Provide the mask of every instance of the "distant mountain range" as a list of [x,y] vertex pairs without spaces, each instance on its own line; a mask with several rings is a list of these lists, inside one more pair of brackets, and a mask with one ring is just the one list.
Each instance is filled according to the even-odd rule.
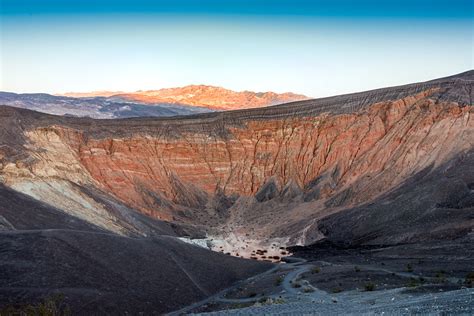
[[289,93],[278,94],[273,92],[258,93],[249,91],[237,92],[218,87],[199,85],[192,85],[187,87],[144,91],[139,91],[131,93],[107,91],[101,91],[78,93],[71,92],[61,95],[54,95],[42,93],[33,93],[19,94],[8,92],[0,92],[0,105],[7,105],[51,114],[104,119],[153,116],[158,117],[165,117],[181,115],[187,115],[210,112],[217,110],[242,109],[261,107],[294,101],[307,99],[306,96]]
[[161,117],[181,115],[186,115],[209,112],[212,111],[203,107],[175,104],[157,103],[152,105],[135,102],[127,102],[118,100],[114,100],[106,97],[91,97],[77,98],[38,93],[36,94],[19,94],[7,92],[0,92],[0,104],[33,110],[50,114],[105,119],[135,117],[142,117],[146,116]]
[[189,86],[156,90],[138,91],[129,93],[123,92],[101,91],[77,93],[78,92],[72,92],[64,94],[61,96],[74,97],[93,97],[102,96],[118,102],[136,102],[146,104],[158,104],[163,103],[205,107],[214,110],[230,110],[262,107],[279,104],[309,99],[306,96],[289,92],[280,94],[273,92],[258,92],[246,91],[238,92],[220,87],[204,85],[189,85]]

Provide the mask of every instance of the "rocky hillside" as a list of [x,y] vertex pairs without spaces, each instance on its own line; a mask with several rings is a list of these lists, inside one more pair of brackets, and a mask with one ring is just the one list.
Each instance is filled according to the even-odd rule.
[[155,90],[139,91],[131,93],[118,92],[114,93],[109,91],[85,93],[68,93],[64,96],[82,97],[101,96],[108,97],[109,100],[121,102],[133,102],[149,104],[158,104],[163,103],[205,107],[214,110],[230,110],[262,107],[296,101],[308,99],[306,96],[292,93],[285,93],[279,94],[272,92],[258,92],[246,91],[238,92],[219,87],[204,85],[190,85],[184,87]]
[[[172,225],[148,218],[125,207],[115,201],[94,195],[97,204],[89,205],[101,207],[96,212],[90,207],[88,216],[72,212],[70,208],[80,210],[79,203],[86,200],[74,200],[68,187],[51,188],[58,199],[62,198],[64,203],[71,203],[69,208],[63,204],[61,209],[0,185],[0,283],[0,315],[38,314],[40,304],[56,302],[54,308],[68,308],[71,313],[77,315],[106,314],[123,315],[128,314],[137,315],[141,314],[154,315],[169,312],[205,298],[241,280],[269,269],[271,264],[240,259],[217,253],[182,242],[175,237],[178,230]],[[106,209],[108,213],[106,221],[102,220]],[[44,186],[55,185],[48,181]]]
[[[430,185],[438,187],[439,176],[433,176],[433,172],[467,155],[473,149],[472,90],[474,72],[470,71],[456,76],[420,83],[328,98],[304,101],[260,109],[204,114],[180,118],[154,119],[149,118],[101,121],[50,116],[6,107],[1,109],[2,146],[0,150],[2,182],[7,186],[112,230],[121,231],[114,220],[109,220],[111,212],[102,205],[91,191],[97,192],[153,218],[186,225],[212,236],[226,237],[232,234],[233,241],[245,242],[273,238],[284,244],[309,244],[329,234],[330,223],[321,220],[329,215],[379,201],[416,177],[426,176]],[[467,195],[471,195],[470,169],[465,169],[466,179],[456,178],[457,184]],[[414,212],[407,219],[420,220]],[[463,222],[463,231],[473,223]],[[322,231],[317,223],[327,223]],[[399,241],[408,239],[400,236]]]

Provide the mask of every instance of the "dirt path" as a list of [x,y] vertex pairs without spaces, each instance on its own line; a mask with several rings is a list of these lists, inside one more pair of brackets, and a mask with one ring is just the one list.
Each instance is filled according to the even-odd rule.
[[[360,309],[366,306],[366,301],[385,296],[398,297],[403,288],[370,292],[350,291],[343,294],[336,295],[332,295],[312,285],[307,281],[301,278],[301,275],[309,271],[316,266],[334,266],[339,265],[328,262],[320,261],[309,263],[305,259],[292,257],[285,257],[285,264],[280,264],[265,272],[242,281],[206,299],[169,314],[173,316],[185,314],[202,306],[209,303],[227,303],[231,304],[248,303],[256,303],[263,297],[227,298],[228,293],[243,285],[247,284],[272,273],[284,270],[288,272],[283,279],[281,283],[282,291],[278,294],[267,295],[264,299],[279,299],[285,301],[279,306],[297,304],[310,304],[319,303],[318,307],[325,306],[331,306],[337,302],[355,310]],[[382,271],[386,273],[395,274],[401,277],[408,278],[417,278],[421,276],[410,272],[396,272],[383,268],[360,265],[363,270],[378,271]],[[414,297],[411,301],[407,300],[406,304],[413,304],[418,300]],[[417,298],[421,301],[429,300],[429,296]],[[392,303],[396,307],[400,302],[387,301],[386,303]],[[459,279],[453,278],[452,282],[457,282]],[[431,277],[424,277],[427,279],[436,279]]]
[[[234,290],[240,286],[244,283],[250,282],[261,277],[272,273],[280,269],[279,265],[275,267],[260,274],[256,275],[252,277],[238,282],[231,287],[227,288],[220,292],[201,301],[197,302],[193,304],[176,311],[166,314],[170,316],[182,315],[188,313],[188,312],[201,306],[215,301],[219,301],[220,299],[224,300],[224,296],[230,291]],[[235,303],[236,302],[244,302],[245,299],[236,299]],[[258,299],[252,298],[249,302],[256,301]],[[234,302],[230,299],[229,299],[229,304]]]
[[[212,302],[233,303],[252,303],[257,302],[260,298],[255,297],[243,298],[237,298],[233,299],[224,297],[231,291],[234,290],[243,284],[251,282],[257,279],[280,270],[293,270],[286,275],[283,280],[282,283],[285,298],[291,297],[295,298],[301,295],[304,288],[311,288],[312,292],[305,293],[305,298],[312,300],[316,300],[324,302],[331,299],[328,293],[318,289],[307,283],[297,288],[293,285],[304,281],[299,279],[302,274],[309,271],[315,266],[311,264],[304,264],[307,262],[305,259],[289,257],[285,259],[287,263],[279,265],[267,271],[247,279],[239,282],[232,286],[206,299],[195,303],[177,311],[167,314],[170,316],[183,315],[199,307]],[[280,297],[282,295],[276,294],[266,296],[266,297],[275,299]]]

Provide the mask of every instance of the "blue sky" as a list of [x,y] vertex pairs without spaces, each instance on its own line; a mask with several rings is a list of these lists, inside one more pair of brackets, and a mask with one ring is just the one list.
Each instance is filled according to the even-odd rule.
[[369,1],[237,0],[218,1],[214,0],[134,1],[112,0],[0,0],[0,63],[1,69],[0,90],[19,92],[42,92],[57,93],[69,91],[118,90],[130,91],[196,84],[212,84],[236,90],[273,91],[280,92],[291,91],[319,97],[431,79],[473,69],[473,12],[472,1],[456,0],[447,1],[427,0]]

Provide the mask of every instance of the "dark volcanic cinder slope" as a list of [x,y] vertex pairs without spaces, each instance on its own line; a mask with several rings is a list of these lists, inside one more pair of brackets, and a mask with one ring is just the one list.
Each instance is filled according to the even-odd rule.
[[428,168],[409,178],[397,188],[373,200],[369,203],[358,207],[340,211],[321,220],[318,225],[319,230],[325,235],[326,239],[335,244],[346,247],[373,245],[391,245],[403,243],[420,243],[435,240],[439,241],[450,240],[470,234],[474,227],[474,151],[472,150],[454,158],[441,166]]
[[159,236],[174,233],[167,225],[152,219],[143,219],[142,232],[148,234],[153,227],[153,238],[131,238],[117,235],[25,195],[0,185],[0,285],[0,314],[11,314],[14,309],[26,311],[26,305],[35,305],[58,294],[64,297],[64,303],[75,314],[157,314],[171,311],[206,297],[230,285],[236,281],[264,271],[270,268],[270,264],[238,259],[184,243],[172,236]]
[[32,198],[28,196],[7,188],[0,184],[0,230],[29,230],[52,229],[67,229],[98,232],[103,232],[105,231],[92,224],[69,215],[62,211]]
[[3,255],[0,259],[0,310],[5,307],[39,303],[43,299],[56,293],[64,295],[65,301],[75,315],[107,314],[122,315],[128,314],[137,315],[141,313],[148,315],[168,312],[204,298],[230,285],[236,281],[267,270],[271,264],[239,259],[216,253],[184,243],[172,237],[138,238],[130,238],[109,234],[67,230],[0,231],[0,251]]

